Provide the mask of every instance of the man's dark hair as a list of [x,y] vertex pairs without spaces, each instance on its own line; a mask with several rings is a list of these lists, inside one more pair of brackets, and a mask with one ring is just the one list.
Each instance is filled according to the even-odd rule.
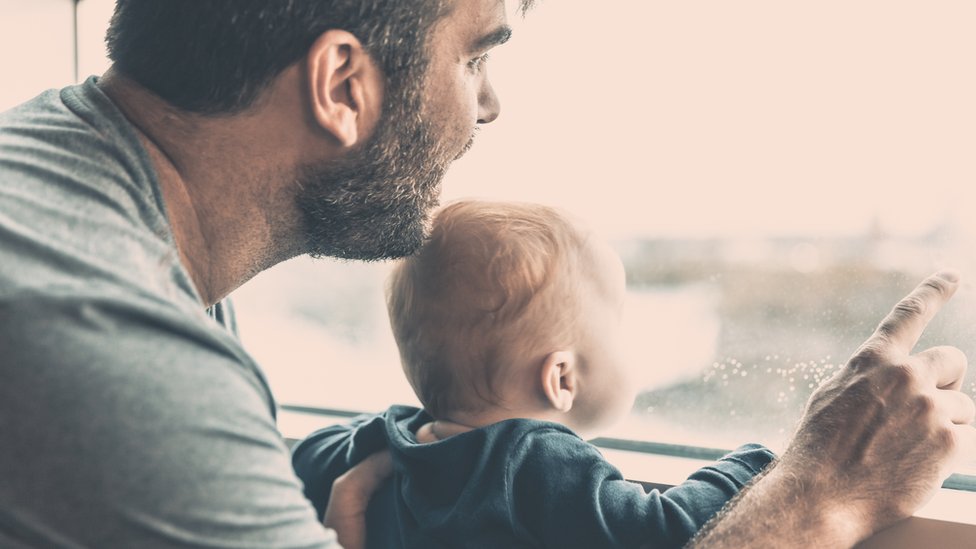
[[[427,65],[426,38],[439,19],[447,13],[450,2],[445,0],[118,0],[106,39],[109,56],[119,71],[178,108],[203,114],[233,113],[248,108],[275,77],[306,54],[316,39],[327,30],[342,29],[355,35],[378,64],[388,81],[395,81],[398,75],[413,74]],[[532,0],[524,0],[521,6],[526,9]]]

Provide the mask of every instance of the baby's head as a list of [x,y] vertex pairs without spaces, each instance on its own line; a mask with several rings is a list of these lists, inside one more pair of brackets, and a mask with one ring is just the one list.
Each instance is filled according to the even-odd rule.
[[540,205],[502,202],[466,201],[447,206],[436,215],[429,242],[415,255],[398,264],[390,280],[388,302],[392,328],[399,347],[404,371],[423,405],[436,418],[471,425],[483,425],[515,416],[557,421],[586,432],[620,416],[632,405],[634,391],[626,379],[617,341],[625,288],[623,266],[614,252],[577,223],[556,210]]

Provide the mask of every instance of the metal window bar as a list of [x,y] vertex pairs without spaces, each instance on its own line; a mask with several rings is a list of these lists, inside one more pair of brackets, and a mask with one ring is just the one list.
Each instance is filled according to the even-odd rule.
[[72,0],[72,31],[73,67],[73,78],[75,83],[78,83],[80,76],[80,66],[79,51],[80,47],[79,26],[79,4],[82,0]]

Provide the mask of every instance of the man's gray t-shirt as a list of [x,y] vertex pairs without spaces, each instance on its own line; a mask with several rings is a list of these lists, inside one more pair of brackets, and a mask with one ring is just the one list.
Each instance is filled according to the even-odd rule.
[[333,534],[318,524],[311,504],[305,499],[273,417],[274,404],[262,373],[234,336],[208,314],[177,254],[152,164],[132,127],[92,79],[81,85],[47,93],[0,116],[0,547],[334,547]]

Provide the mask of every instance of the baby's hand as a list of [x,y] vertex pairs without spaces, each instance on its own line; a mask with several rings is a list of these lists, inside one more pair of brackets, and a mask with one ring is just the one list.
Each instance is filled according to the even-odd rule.
[[392,459],[389,451],[384,450],[371,455],[338,478],[333,484],[328,505],[326,509],[323,522],[326,527],[334,529],[340,544],[346,549],[366,549],[366,512],[370,499],[386,479],[392,475]]

